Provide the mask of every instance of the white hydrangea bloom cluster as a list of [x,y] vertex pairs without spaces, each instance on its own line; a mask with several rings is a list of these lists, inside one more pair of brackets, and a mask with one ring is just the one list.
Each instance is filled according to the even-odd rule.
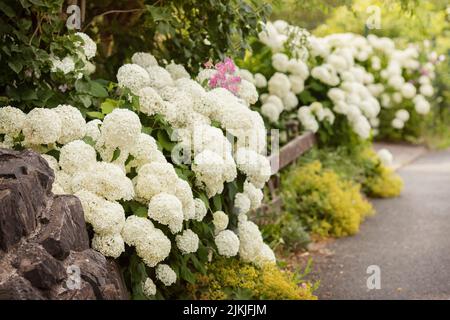
[[196,252],[198,249],[199,244],[199,240],[198,235],[194,233],[191,229],[185,229],[181,234],[176,236],[176,243],[178,248],[181,252],[183,254],[187,254]]
[[[369,35],[367,39],[370,47],[372,48],[371,64],[372,72],[380,79],[378,83],[374,84],[377,88],[376,92],[380,99],[382,107],[389,109],[393,108],[401,110],[405,105],[412,104],[416,113],[420,115],[426,115],[430,110],[430,104],[427,98],[433,97],[434,91],[431,83],[435,77],[435,66],[439,61],[436,53],[432,52],[427,56],[425,62],[420,62],[420,48],[416,45],[410,45],[404,49],[400,49],[396,48],[394,42],[388,38],[381,38],[374,35]],[[392,127],[398,130],[402,130],[409,118],[401,112],[399,118],[397,114],[391,123]],[[380,57],[387,62],[382,66]]]
[[169,265],[165,264],[158,264],[155,271],[156,275],[156,278],[162,282],[165,286],[170,286],[176,282],[177,277],[175,272]]

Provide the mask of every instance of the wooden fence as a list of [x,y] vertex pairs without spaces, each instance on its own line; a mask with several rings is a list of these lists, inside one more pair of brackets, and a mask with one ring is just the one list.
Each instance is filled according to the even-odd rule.
[[252,220],[261,226],[272,222],[282,211],[282,200],[279,194],[278,190],[280,186],[280,180],[279,171],[297,160],[300,156],[313,147],[316,143],[316,139],[314,133],[309,132],[296,137],[293,139],[280,149],[278,154],[272,154],[269,158],[272,168],[272,176],[268,183],[268,185],[270,196],[270,200],[268,203],[264,203],[250,214]]

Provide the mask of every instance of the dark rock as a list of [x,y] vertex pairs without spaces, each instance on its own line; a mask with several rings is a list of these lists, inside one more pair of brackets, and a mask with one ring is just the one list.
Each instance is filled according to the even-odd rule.
[[45,160],[35,152],[29,151],[17,152],[0,148],[0,250],[0,299],[127,299],[128,295],[121,273],[116,263],[108,260],[98,252],[89,248],[89,241],[81,203],[76,197],[69,195],[54,196],[50,190],[55,177]]
[[68,195],[61,195],[54,198],[50,211],[50,221],[43,229],[39,236],[38,240],[50,254],[63,261],[69,254],[71,250],[78,251],[89,249],[89,239],[83,215],[77,213],[84,212],[79,199],[74,196]]
[[54,174],[44,159],[31,151],[18,152],[10,150],[0,149],[0,248],[7,251],[23,237],[28,235],[36,228],[40,214],[44,210],[50,196],[51,188],[54,178]]
[[28,243],[18,249],[16,259],[13,264],[18,270],[21,275],[32,283],[36,287],[42,289],[48,289],[62,280],[66,277],[66,273],[62,263],[54,258],[43,248],[40,245],[32,243]]

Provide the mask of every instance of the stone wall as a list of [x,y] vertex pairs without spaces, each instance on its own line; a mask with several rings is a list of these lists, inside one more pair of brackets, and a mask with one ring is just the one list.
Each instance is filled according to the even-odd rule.
[[83,211],[80,201],[72,195],[53,195],[50,190],[55,177],[47,162],[38,154],[30,150],[19,152],[0,148],[0,299],[127,299],[128,295],[117,265],[89,247],[89,239],[85,223]]

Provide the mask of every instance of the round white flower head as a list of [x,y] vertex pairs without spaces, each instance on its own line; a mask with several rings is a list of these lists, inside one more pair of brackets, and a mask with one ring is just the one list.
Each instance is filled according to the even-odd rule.
[[140,89],[137,93],[139,100],[140,112],[141,112],[147,115],[161,114],[164,113],[165,107],[164,102],[160,95],[156,91],[156,90],[150,87],[145,87]]
[[128,150],[132,146],[136,144],[139,139],[142,127],[139,118],[136,113],[127,109],[115,109],[104,118],[101,130],[102,137],[106,145],[115,148],[120,148],[121,151]]
[[431,107],[428,101],[421,95],[417,95],[414,99],[414,103],[416,112],[419,114],[425,115],[426,114],[429,112]]
[[414,85],[408,82],[403,85],[401,89],[402,96],[408,99],[412,99],[416,94],[416,89]]
[[295,75],[299,76],[303,79],[304,79],[308,78],[309,74],[308,68],[306,64],[301,60],[297,59],[290,59],[288,65],[288,71]]
[[395,118],[394,118],[391,123],[392,127],[396,129],[402,129],[404,127],[404,123],[401,119]]
[[286,110],[291,110],[297,107],[297,106],[299,102],[297,96],[292,92],[288,92],[283,98],[283,104]]
[[69,174],[73,174],[79,171],[85,170],[95,164],[96,164],[96,152],[94,148],[81,140],[77,140],[69,143],[63,146],[60,151],[60,156],[59,163],[62,170]]
[[257,73],[254,75],[255,85],[258,88],[265,88],[267,85],[267,80],[265,76],[264,75],[260,73]]
[[173,84],[173,80],[169,72],[165,69],[159,66],[151,66],[145,68],[149,76],[150,81],[149,84],[152,87],[156,89],[161,89],[168,86],[172,86]]
[[72,190],[75,192],[84,189],[100,196],[102,196],[111,201],[120,200],[129,200],[133,199],[134,195],[133,185],[130,179],[125,174],[119,166],[111,163],[101,162],[97,162],[86,170],[75,173],[72,180]]
[[156,275],[156,278],[162,282],[165,286],[170,286],[176,282],[177,277],[175,272],[169,265],[165,264],[158,264],[155,271]]
[[52,64],[51,71],[52,72],[56,72],[60,71],[64,74],[67,74],[75,70],[75,63],[72,57],[68,56],[66,56],[61,60],[58,58],[52,57],[50,60]]
[[291,89],[294,94],[298,94],[304,91],[304,79],[301,77],[297,75],[291,75],[290,74],[289,79],[291,85]]
[[137,52],[135,53],[134,53],[131,59],[133,64],[136,64],[144,68],[152,66],[156,66],[159,64],[158,63],[154,56],[149,53],[141,52]]
[[57,159],[50,155],[46,154],[41,154],[41,155],[47,162],[50,168],[55,172],[59,171],[60,169]]
[[250,199],[251,205],[250,209],[256,209],[261,205],[263,197],[263,193],[261,189],[256,188],[253,184],[245,180],[244,184],[244,188],[243,193]]
[[271,102],[267,103],[264,103],[261,107],[261,114],[268,118],[269,120],[270,121],[275,123],[276,122],[279,120],[280,112],[281,112],[278,106],[273,103],[269,103]]
[[54,110],[50,109],[39,108],[35,108],[27,114],[24,125],[23,130],[24,137],[27,144],[35,145],[46,144],[50,144],[54,143],[59,139],[61,132],[61,121],[58,115]]
[[55,183],[59,185],[65,192],[66,193],[72,193],[71,182],[71,176],[63,171],[59,170],[61,171],[55,171]]
[[152,219],[164,225],[167,225],[172,233],[177,233],[181,231],[184,218],[182,208],[182,204],[176,196],[170,194],[164,193],[160,193],[151,198],[148,209],[148,216]]
[[239,254],[242,260],[249,262],[254,262],[257,258],[259,254],[264,243],[260,232],[256,224],[250,221],[246,220],[241,220],[238,224],[238,235],[240,242]]
[[399,119],[404,122],[407,122],[409,120],[410,116],[409,112],[405,109],[401,109],[397,111],[395,116]]
[[430,97],[434,94],[434,90],[432,85],[430,84],[424,84],[420,86],[420,93],[424,96]]
[[91,59],[96,55],[97,47],[96,43],[86,34],[81,32],[78,32],[74,34],[78,36],[83,40],[82,48],[85,55],[87,59]]
[[366,117],[365,117],[361,115],[357,117],[355,117],[357,118],[351,122],[353,130],[357,135],[363,139],[365,139],[369,138],[371,130],[371,127],[369,122]]
[[190,76],[189,74],[186,70],[183,65],[179,64],[175,64],[172,60],[172,62],[165,67],[165,68],[170,74],[173,79],[176,80],[183,78],[188,78],[189,80]]
[[204,202],[201,199],[197,198],[195,200],[194,198],[195,206],[195,218],[193,218],[197,221],[202,221],[204,217],[205,217],[207,213],[207,209]]
[[195,217],[195,202],[193,197],[192,190],[188,182],[182,179],[179,179],[175,187],[175,196],[181,201],[183,210],[184,220],[194,219]]
[[92,138],[92,139],[95,143],[100,137],[101,136],[100,127],[102,125],[102,121],[98,119],[94,119],[86,123],[86,136]]
[[194,233],[191,229],[185,229],[182,234],[176,236],[176,242],[177,246],[181,252],[183,254],[187,254],[196,252],[198,249],[199,244],[199,240],[198,235]]
[[251,201],[248,196],[244,193],[238,193],[235,195],[234,204],[234,210],[237,215],[241,215],[245,214],[250,210],[251,206]]
[[89,211],[85,213],[85,220],[93,226],[95,233],[103,235],[114,234],[120,234],[125,223],[125,215],[123,207],[119,203],[103,200]]
[[122,87],[129,88],[133,93],[137,93],[141,88],[146,87],[150,85],[150,79],[149,75],[146,70],[140,66],[136,64],[125,64],[119,68],[117,74],[117,78],[119,86]]
[[380,149],[377,153],[378,157],[379,157],[382,164],[386,166],[391,166],[393,162],[393,156],[391,152],[389,150],[385,149]]
[[215,228],[215,232],[217,233],[226,229],[228,225],[229,221],[229,217],[228,216],[225,212],[221,211],[217,211],[213,213],[213,223]]
[[173,187],[178,181],[178,177],[172,165],[168,163],[157,162],[154,162],[143,165],[138,171],[138,175],[134,178],[134,183],[136,194],[139,200],[148,203],[152,197],[162,192],[172,193]]
[[246,80],[242,80],[239,86],[238,95],[241,99],[242,99],[249,105],[256,103],[258,100],[258,93],[254,84]]
[[83,208],[85,220],[90,220],[90,217],[94,216],[96,212],[97,208],[102,207],[106,200],[100,197],[89,191],[85,190],[81,190],[73,194],[80,200],[80,201]]
[[205,150],[195,156],[194,161],[191,167],[194,173],[199,184],[204,187],[209,197],[211,197],[223,191],[223,185],[224,181],[223,177],[223,173],[225,166],[224,159],[220,155],[213,151],[209,150]]
[[287,71],[289,64],[289,59],[287,55],[283,53],[275,53],[272,57],[272,66],[278,71],[283,73]]
[[26,115],[20,110],[11,106],[7,106],[0,108],[0,134],[4,134],[13,137],[17,136],[20,133],[24,126],[26,118]]
[[113,234],[103,235],[95,234],[92,240],[92,248],[98,251],[107,257],[118,258],[125,249],[124,242],[120,234]]
[[249,181],[259,188],[262,188],[269,179],[271,174],[271,168],[269,160],[265,157],[259,154],[252,150],[244,148],[239,148],[236,153],[236,162],[239,170],[246,174]]
[[156,286],[153,281],[149,278],[148,278],[143,282],[142,286],[142,290],[144,294],[147,298],[149,298],[153,297],[156,293]]
[[224,230],[220,232],[219,232],[215,238],[215,243],[217,247],[218,251],[219,254],[223,256],[228,257],[236,256],[239,251],[240,242],[238,237],[235,233],[230,230]]
[[258,254],[255,259],[254,262],[257,266],[262,267],[267,264],[274,264],[276,263],[276,259],[275,255],[273,251],[268,245],[264,243],[261,247]]
[[155,139],[151,136],[142,132],[139,137],[138,141],[130,150],[130,155],[134,157],[129,163],[129,167],[135,167],[139,168],[148,163],[153,162],[158,162],[165,163],[166,161],[164,156],[157,146]]
[[59,143],[64,144],[68,143],[75,140],[81,139],[85,136],[86,132],[86,123],[80,111],[70,105],[59,105],[53,110],[58,114],[61,121],[61,134],[58,140]]
[[276,95],[281,98],[288,94],[291,88],[291,84],[288,77],[284,74],[279,72],[276,72],[270,79],[268,83],[268,85],[269,93],[272,94]]
[[242,79],[252,83],[253,84],[255,84],[255,80],[253,75],[249,70],[245,69],[239,69],[237,72],[238,76],[242,77],[240,78]]
[[126,221],[121,233],[124,240],[129,246],[135,246],[137,254],[141,257],[146,265],[150,267],[154,267],[168,256],[171,250],[171,241],[166,237],[162,231],[154,227],[150,220],[135,216],[129,216]]

